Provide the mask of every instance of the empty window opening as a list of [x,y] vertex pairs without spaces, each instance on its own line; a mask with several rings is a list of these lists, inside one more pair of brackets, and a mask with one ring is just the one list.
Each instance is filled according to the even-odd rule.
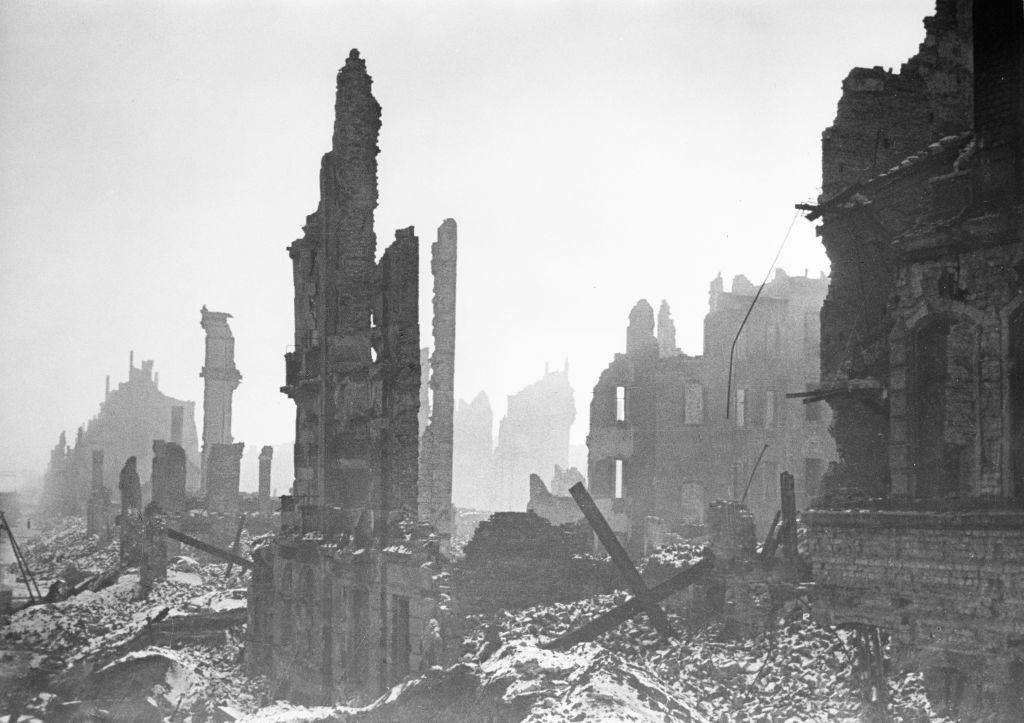
[[947,342],[950,324],[942,319],[924,325],[914,336],[912,372],[913,427],[913,466],[915,474],[915,493],[922,497],[940,495],[949,490],[949,482],[956,480],[949,473],[944,444],[943,438],[944,422],[944,403],[947,378]]
[[1011,321],[1010,328],[1009,393],[1011,412],[1011,458],[1013,493],[1018,498],[1024,498],[1024,308],[1017,311]]
[[625,386],[616,386],[615,391],[615,401],[616,405],[615,410],[616,415],[615,420],[619,422],[625,421],[626,417],[625,406]]
[[746,426],[746,389],[738,389],[736,393],[736,427],[742,427]]
[[624,462],[620,459],[616,459],[615,462],[614,495],[615,499],[623,499],[623,472]]

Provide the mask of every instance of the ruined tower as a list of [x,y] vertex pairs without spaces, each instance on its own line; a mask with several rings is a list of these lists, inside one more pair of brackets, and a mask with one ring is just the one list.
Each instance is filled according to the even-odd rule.
[[209,483],[211,457],[214,445],[231,445],[233,441],[231,431],[232,394],[242,378],[234,363],[234,339],[227,321],[232,315],[222,312],[211,312],[204,305],[201,310],[201,325],[206,333],[205,348],[205,360],[200,375],[205,381],[204,392],[204,405],[202,467],[202,483],[204,491]]
[[[444,562],[430,526],[413,524],[419,515],[443,526],[450,507],[452,386],[454,357],[455,222],[443,223],[435,249],[437,347],[433,390],[436,413],[429,422],[435,436],[439,473],[418,497],[421,377],[418,241],[412,228],[400,230],[377,264],[373,222],[377,199],[377,148],[381,109],[374,97],[364,61],[354,49],[337,75],[336,116],[331,150],[321,158],[319,208],[305,220],[304,235],[289,246],[294,278],[295,350],[286,354],[286,380],[282,390],[296,403],[295,473],[294,494],[281,497],[281,532],[257,557],[250,601],[246,660],[250,666],[284,682],[293,697],[306,700],[347,699],[357,692],[377,694],[423,666],[427,651],[418,644],[441,619],[439,576],[424,572],[438,570]],[[323,594],[297,595],[291,579]],[[320,611],[311,616],[303,612],[314,599]]]
[[455,337],[457,239],[457,227],[454,219],[446,219],[439,228],[437,240],[432,246],[431,266],[433,278],[433,319],[434,349],[430,363],[430,386],[432,401],[428,426],[423,434],[420,461],[419,494],[419,518],[431,523],[440,533],[450,535],[452,531],[452,499]]
[[418,242],[411,228],[396,232],[396,240],[386,251],[379,265],[375,263],[376,241],[373,224],[377,198],[377,162],[380,107],[372,94],[365,63],[354,50],[337,77],[336,117],[331,150],[321,159],[321,200],[316,212],[307,217],[304,236],[289,247],[295,284],[295,351],[287,356],[286,392],[296,403],[295,499],[304,530],[331,531],[354,530],[381,532],[389,513],[417,514],[418,417],[420,390],[420,354],[418,320]]

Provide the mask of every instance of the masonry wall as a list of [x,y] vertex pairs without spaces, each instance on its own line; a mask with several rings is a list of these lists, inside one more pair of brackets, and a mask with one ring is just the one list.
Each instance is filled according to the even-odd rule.
[[246,650],[251,650],[256,668],[282,683],[278,696],[313,704],[358,698],[368,702],[388,687],[434,663],[440,663],[443,654],[433,633],[445,618],[438,606],[441,594],[446,591],[438,565],[428,554],[350,549],[333,554],[309,542],[289,541],[278,544],[273,552],[263,554],[250,595],[250,632]]
[[880,627],[891,633],[917,669],[953,668],[969,676],[968,703],[980,709],[1004,696],[1010,681],[1010,664],[1021,657],[1019,641],[1024,638],[1024,514],[1018,511],[936,512],[878,510],[855,512],[804,512],[803,521],[809,527],[807,546],[819,595],[817,610],[827,620],[837,624],[857,623]]

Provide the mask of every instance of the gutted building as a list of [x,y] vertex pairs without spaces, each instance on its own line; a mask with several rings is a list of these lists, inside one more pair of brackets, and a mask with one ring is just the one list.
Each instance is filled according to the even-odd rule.
[[109,490],[117,490],[119,469],[129,457],[136,456],[140,470],[149,470],[153,462],[153,440],[173,439],[186,452],[186,480],[193,487],[198,488],[200,475],[200,458],[195,419],[195,402],[176,399],[166,395],[159,389],[159,375],[153,371],[154,362],[146,359],[136,368],[133,353],[130,357],[128,381],[119,383],[115,389],[109,389],[109,377],[104,399],[97,414],[78,430],[74,444],[68,448],[64,432],[52,453],[49,466],[44,479],[44,503],[48,508],[61,511],[65,514],[85,515],[93,481],[93,452],[102,451],[105,461],[102,471],[102,485]]
[[[278,681],[283,695],[317,702],[372,695],[438,659],[444,608],[439,574],[441,538],[417,514],[444,516],[450,503],[451,447],[450,400],[443,419],[433,416],[428,427],[447,467],[447,478],[420,499],[419,485],[420,338],[418,320],[418,241],[412,228],[400,230],[378,263],[373,222],[377,199],[377,159],[381,109],[373,95],[364,60],[353,50],[338,75],[332,148],[321,160],[319,207],[306,220],[304,235],[289,246],[294,278],[295,349],[286,355],[286,383],[282,389],[296,404],[294,495],[281,497],[281,531],[257,554],[250,592],[247,662]],[[434,269],[441,268],[442,313],[454,313],[455,223],[448,219],[439,230]],[[435,319],[437,376],[432,385],[437,405],[453,378],[454,319]]]
[[714,499],[745,499],[763,530],[779,508],[778,475],[787,470],[795,474],[800,507],[817,495],[820,478],[835,453],[828,431],[830,413],[819,403],[802,404],[785,396],[818,385],[818,313],[829,283],[827,278],[791,277],[778,269],[743,324],[758,289],[740,275],[726,292],[720,275],[710,286],[710,309],[704,320],[704,354],[690,357],[675,348],[675,329],[667,306],[663,302],[656,329],[653,308],[643,299],[630,312],[625,354],[618,354],[596,384],[590,409],[588,473],[591,493],[617,521],[618,528],[638,545],[648,517],[672,525],[700,520],[707,503]]
[[834,623],[879,628],[892,637],[904,662],[925,671],[933,699],[947,714],[969,717],[994,714],[1018,721],[1024,713],[1020,692],[1024,678],[1024,451],[1024,185],[1021,180],[1024,139],[1024,5],[1020,0],[939,0],[935,15],[925,20],[926,40],[898,74],[856,68],[846,79],[835,123],[823,136],[823,195],[808,215],[823,220],[819,233],[832,262],[833,282],[822,315],[822,397],[833,407],[840,464],[826,479],[824,498],[806,518],[822,614]]

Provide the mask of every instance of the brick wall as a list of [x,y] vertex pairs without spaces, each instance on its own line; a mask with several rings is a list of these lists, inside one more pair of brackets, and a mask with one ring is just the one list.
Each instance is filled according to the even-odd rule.
[[1011,661],[1021,656],[1020,644],[1024,637],[1024,511],[931,512],[878,511],[804,512],[803,521],[808,526],[807,546],[819,595],[815,609],[831,624],[860,623],[884,628],[892,634],[906,661],[918,669],[957,668],[972,680],[968,694],[977,706],[1005,694]]

